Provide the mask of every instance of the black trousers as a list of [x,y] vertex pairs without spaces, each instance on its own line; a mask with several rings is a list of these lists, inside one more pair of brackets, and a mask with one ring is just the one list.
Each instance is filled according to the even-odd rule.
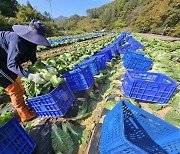
[[0,86],[4,88],[6,88],[14,82],[18,76],[18,75],[14,73],[7,68],[8,67],[0,63]]

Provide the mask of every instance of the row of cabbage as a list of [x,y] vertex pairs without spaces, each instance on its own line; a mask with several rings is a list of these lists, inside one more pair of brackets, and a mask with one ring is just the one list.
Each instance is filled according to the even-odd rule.
[[[100,41],[94,44],[90,44],[86,47],[82,47],[74,51],[68,52],[70,53],[65,53],[57,57],[50,57],[46,60],[41,62],[39,59],[34,65],[29,65],[28,67],[28,71],[32,73],[40,73],[40,74],[44,79],[46,81],[43,85],[35,83],[31,81],[26,78],[22,78],[23,84],[25,86],[27,99],[28,98],[30,98],[46,94],[61,83],[65,81],[59,77],[61,76],[61,75],[71,70],[73,70],[74,66],[78,64],[84,60],[86,58],[93,55],[97,52],[101,50],[105,47],[112,43],[118,36],[119,35],[109,35],[111,36],[107,36],[105,40]],[[51,66],[52,67],[47,67],[47,66]]]
[[[55,48],[54,47],[62,46],[74,43],[80,42],[86,40],[93,39],[98,37],[103,36],[106,34],[104,33],[93,33],[95,34],[90,34],[78,36],[64,37],[54,37],[48,38],[48,40],[51,46],[51,47]],[[37,49],[37,51],[41,51],[49,48],[45,46],[38,46]]]

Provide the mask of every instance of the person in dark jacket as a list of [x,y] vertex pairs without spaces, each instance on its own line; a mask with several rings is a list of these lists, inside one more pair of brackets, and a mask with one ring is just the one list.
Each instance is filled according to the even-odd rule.
[[44,80],[41,78],[39,74],[32,74],[28,72],[21,67],[21,64],[30,60],[33,64],[35,63],[37,59],[36,54],[36,49],[37,45],[50,46],[50,45],[46,38],[45,32],[45,26],[41,22],[36,20],[32,20],[29,24],[29,26],[23,25],[16,25],[12,26],[13,31],[15,32],[5,31],[1,31],[0,34],[0,86],[5,88],[11,99],[11,101],[14,107],[21,118],[21,122],[27,121],[35,117],[36,116],[34,112],[30,111],[28,107],[25,103],[23,95],[24,95],[25,90],[21,82],[20,77],[25,77],[35,82],[36,83],[43,84]]

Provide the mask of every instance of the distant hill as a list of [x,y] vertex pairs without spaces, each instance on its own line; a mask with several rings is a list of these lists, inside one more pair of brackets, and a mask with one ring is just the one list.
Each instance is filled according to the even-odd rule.
[[60,16],[56,18],[54,18],[55,23],[59,24],[59,23],[68,19],[69,18],[64,16]]
[[98,8],[88,9],[87,12],[87,16],[82,18],[78,16],[78,21],[71,17],[67,20],[62,23],[63,27],[65,24],[68,29],[73,29],[82,30],[88,32],[95,30],[100,30],[104,29],[112,31],[128,31],[160,34],[173,36],[180,37],[180,4],[179,0],[115,0],[110,3],[104,5]]

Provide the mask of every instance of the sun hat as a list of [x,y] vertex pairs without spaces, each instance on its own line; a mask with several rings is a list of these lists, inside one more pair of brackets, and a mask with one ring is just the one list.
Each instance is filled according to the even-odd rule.
[[12,28],[16,34],[28,41],[29,41],[38,45],[49,46],[51,46],[47,39],[46,38],[46,29],[44,23],[43,25],[40,21],[33,19],[35,20],[32,20],[29,24],[29,26],[23,25],[13,25]]

